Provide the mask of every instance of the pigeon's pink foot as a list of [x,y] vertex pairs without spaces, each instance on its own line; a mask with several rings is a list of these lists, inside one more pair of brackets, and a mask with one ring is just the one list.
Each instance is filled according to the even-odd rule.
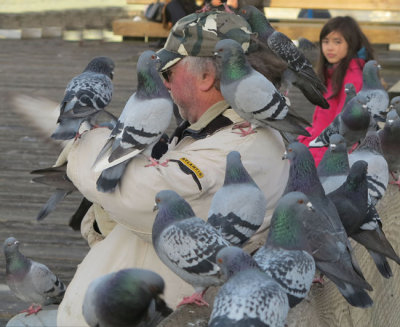
[[325,282],[323,278],[323,277],[322,273],[319,277],[313,279],[312,283],[316,283],[322,285],[324,285],[324,281]]
[[[238,129],[241,131],[239,132],[235,132],[233,133],[238,134],[242,137],[252,134],[256,133],[249,122],[243,122],[245,123],[236,124],[231,128],[234,129]],[[247,130],[244,129],[247,128]]]
[[232,13],[233,14],[234,13],[229,7],[226,3],[223,3],[224,9],[227,13]]
[[145,167],[158,167],[156,166],[160,165],[164,167],[167,167],[168,165],[168,160],[165,161],[161,163],[153,158],[151,158],[150,156],[149,161],[151,161],[151,164],[145,165]]
[[398,186],[399,188],[399,192],[400,190],[400,178],[397,178],[393,172],[391,172],[391,173],[393,180],[394,181],[390,181],[389,184],[393,184]]
[[42,306],[40,305],[36,306],[32,304],[28,309],[22,311],[21,313],[26,312],[26,315],[24,316],[28,316],[32,314],[36,314],[40,311],[42,310]]
[[203,299],[204,291],[200,293],[195,293],[189,297],[184,297],[183,300],[176,306],[178,307],[185,304],[194,304],[200,306],[209,306],[209,304]]

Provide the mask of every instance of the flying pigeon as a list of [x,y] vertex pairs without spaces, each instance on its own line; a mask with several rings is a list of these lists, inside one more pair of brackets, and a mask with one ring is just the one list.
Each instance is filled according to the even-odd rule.
[[290,160],[290,168],[288,181],[284,194],[295,191],[302,192],[307,196],[312,205],[315,209],[315,214],[307,213],[307,217],[301,217],[305,220],[310,221],[310,230],[307,239],[313,240],[312,244],[312,252],[317,268],[335,283],[341,293],[350,304],[357,307],[368,307],[372,305],[372,300],[365,290],[372,290],[372,288],[366,281],[355,257],[349,240],[334,203],[326,196],[317,174],[314,160],[309,150],[304,144],[297,142],[293,142],[288,146],[283,158]]
[[335,118],[330,125],[323,130],[320,135],[309,143],[309,147],[324,147],[329,145],[329,136],[333,134],[339,134],[343,136],[346,142],[348,149],[351,149],[354,144],[364,138],[370,125],[371,116],[365,103],[366,99],[364,97],[357,94],[357,96],[347,103],[339,114]]
[[221,232],[222,236],[233,245],[240,246],[244,244],[258,229],[263,223],[267,208],[267,201],[263,192],[257,185],[246,170],[242,163],[240,153],[236,151],[232,151],[227,155],[225,177],[224,184],[214,195],[208,215],[208,222]]
[[222,248],[230,245],[215,228],[200,218],[196,217],[190,205],[180,196],[175,191],[169,190],[164,190],[157,193],[155,198],[157,213],[152,230],[152,240],[155,250],[161,261],[180,277],[195,288],[195,293],[190,297],[184,298],[178,305],[193,303],[200,305],[209,305],[203,298],[204,292],[209,286],[216,285],[220,285],[222,282],[219,275],[219,268],[215,261],[216,253]]
[[329,145],[328,149],[325,153],[317,168],[317,174],[326,194],[331,192],[341,186],[346,179],[350,168],[349,163],[346,143],[343,137],[339,134],[332,134],[329,138]]
[[[133,157],[140,153],[150,157],[153,148],[158,142],[169,125],[173,114],[173,103],[168,91],[164,85],[156,67],[159,61],[154,51],[148,50],[141,54],[137,63],[137,73],[138,85],[137,90],[129,99],[119,118],[116,126],[112,131],[106,143],[100,152],[94,165],[94,169],[102,172],[97,181],[97,189],[102,192],[113,192],[122,178],[127,165]],[[156,161],[152,159],[153,164],[156,165]]]
[[288,68],[295,73],[296,80],[293,84],[299,88],[304,95],[312,104],[317,105],[325,109],[329,108],[329,104],[323,96],[327,89],[317,76],[313,69],[311,64],[304,55],[288,37],[284,34],[275,30],[271,25],[263,13],[254,6],[246,5],[239,9],[238,14],[245,18],[249,24],[252,30],[257,36],[256,42],[270,48],[276,56],[280,58],[288,64]]
[[377,131],[371,129],[360,144],[348,157],[350,166],[359,160],[365,160],[368,164],[368,170],[367,174],[368,186],[368,191],[372,204],[376,205],[378,201],[382,198],[385,193],[389,179],[389,174],[388,165],[386,159],[384,158],[380,140]]
[[[309,136],[310,134],[303,128],[309,124],[305,119],[292,113],[284,98],[270,81],[263,75],[251,67],[239,43],[230,39],[223,39],[218,42],[214,49],[216,58],[221,64],[221,92],[225,99],[236,112],[244,119],[254,126],[269,126],[283,132],[298,134]],[[243,136],[253,132],[251,127]]]
[[378,134],[380,138],[383,154],[388,164],[389,170],[392,175],[394,182],[389,182],[396,184],[400,187],[400,179],[396,178],[395,173],[400,171],[400,155],[399,157],[400,149],[400,118],[397,113],[395,109],[391,109],[388,113],[386,117],[386,121],[383,129],[379,130]]
[[364,97],[367,99],[366,104],[371,115],[371,117],[378,121],[385,121],[385,117],[386,111],[389,105],[389,96],[382,84],[379,77],[379,71],[381,67],[375,60],[369,60],[365,65],[363,69],[363,84],[362,88],[357,94]]
[[112,85],[113,72],[115,65],[113,61],[107,57],[96,57],[89,62],[83,73],[74,77],[67,86],[64,97],[60,105],[60,114],[57,121],[58,127],[51,137],[58,140],[66,140],[71,139],[79,135],[81,124],[85,122],[88,123],[90,128],[97,125],[96,120],[97,116],[102,112],[108,115],[112,121],[116,119],[113,115],[104,110],[106,106],[111,102],[113,88]]
[[215,298],[213,308],[208,326],[212,327],[233,326],[270,326],[283,327],[289,310],[287,295],[277,282],[260,270],[256,263],[251,256],[238,247],[228,247],[219,251],[217,255],[217,262],[227,281],[220,289]]
[[[253,257],[263,271],[273,278],[285,291],[288,297],[290,307],[292,308],[307,296],[311,286],[315,272],[315,263],[313,257],[305,249],[306,237],[306,233],[300,224],[293,223],[292,214],[296,212],[298,206],[307,206],[304,195],[299,192],[290,192],[282,197],[279,201],[274,211],[266,243],[255,253]],[[308,211],[312,209],[310,204]]]
[[65,290],[65,286],[47,266],[32,260],[24,256],[19,250],[19,241],[13,237],[8,237],[3,244],[3,249],[6,261],[6,282],[10,289],[19,299],[33,304],[28,309],[22,312],[27,312],[27,315],[35,314],[41,310],[43,306],[53,304],[59,304],[64,296]]
[[389,278],[393,275],[385,257],[389,257],[400,265],[400,259],[397,255],[387,239],[381,228],[380,220],[372,220],[368,218],[368,210],[369,202],[367,174],[368,164],[366,161],[360,160],[353,164],[346,180],[338,189],[327,195],[334,203],[337,209],[342,222],[346,230],[347,235],[366,247],[370,253],[378,269],[385,278]]
[[164,280],[156,273],[149,270],[129,268],[131,269],[124,269],[101,276],[91,282],[87,290],[84,298],[82,310],[84,318],[90,327],[103,326],[115,327],[126,326],[140,326],[153,327],[157,326],[160,321],[169,315],[172,311],[160,296],[164,293]]

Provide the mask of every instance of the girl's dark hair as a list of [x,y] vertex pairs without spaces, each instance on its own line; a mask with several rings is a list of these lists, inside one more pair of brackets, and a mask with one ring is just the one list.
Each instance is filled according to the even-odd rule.
[[322,40],[329,34],[334,31],[340,33],[346,41],[348,45],[348,52],[346,57],[341,60],[333,72],[332,79],[333,92],[331,97],[335,97],[340,92],[347,69],[351,60],[358,57],[358,53],[363,47],[365,55],[364,60],[367,61],[374,59],[373,49],[369,41],[355,20],[349,16],[339,16],[331,19],[324,25],[320,33],[320,37],[319,41],[320,47],[320,58],[317,67],[317,73],[320,79],[325,83],[326,79],[326,69],[329,65],[329,63],[324,56],[322,52]]

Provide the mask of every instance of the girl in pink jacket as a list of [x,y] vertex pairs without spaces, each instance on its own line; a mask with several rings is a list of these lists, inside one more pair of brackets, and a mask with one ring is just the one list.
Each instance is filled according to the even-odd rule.
[[[324,95],[330,106],[329,110],[317,106],[314,112],[312,126],[307,129],[311,135],[311,137],[299,136],[298,140],[307,146],[314,139],[327,127],[342,110],[345,100],[346,95],[344,89],[345,84],[350,83],[354,85],[357,93],[362,87],[362,70],[366,61],[373,59],[373,48],[355,20],[348,16],[339,16],[329,20],[322,29],[320,35],[320,59],[317,68],[318,75],[325,85],[328,91]],[[310,148],[317,166],[324,155],[327,148]]]

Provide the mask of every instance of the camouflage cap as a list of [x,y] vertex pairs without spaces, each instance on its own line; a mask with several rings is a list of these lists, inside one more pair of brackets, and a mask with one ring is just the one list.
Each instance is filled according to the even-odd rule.
[[164,71],[172,66],[185,56],[213,56],[215,44],[220,40],[228,38],[233,39],[242,45],[243,50],[246,52],[250,44],[251,28],[245,19],[238,15],[220,11],[210,11],[208,12],[191,14],[180,19],[173,27],[163,49],[159,50],[157,54],[160,59],[161,63],[159,71]]

